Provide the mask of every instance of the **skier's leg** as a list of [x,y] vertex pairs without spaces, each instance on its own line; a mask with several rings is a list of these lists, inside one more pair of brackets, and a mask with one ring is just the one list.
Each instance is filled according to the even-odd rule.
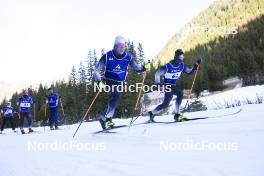
[[183,97],[183,91],[175,87],[174,88],[173,90],[176,96],[177,96],[175,104],[175,109],[174,113],[175,112],[174,119],[175,121],[179,121],[183,120],[179,117],[181,117],[180,112],[180,108]]
[[108,94],[108,103],[107,107],[104,112],[105,113],[101,115],[99,120],[101,125],[103,129],[114,126],[114,123],[112,122],[112,118],[114,114],[115,110],[116,107],[120,98],[121,94],[121,92],[119,92],[116,86],[123,84],[121,83],[123,82],[119,82],[108,80],[107,79],[106,84],[111,87],[111,91]]
[[58,129],[58,108],[55,108],[54,111],[54,118],[55,124],[55,128]]
[[23,131],[24,123],[25,112],[20,112],[19,126],[20,130]]
[[11,125],[12,130],[15,131],[15,127],[13,122],[13,118],[10,118],[9,121]]
[[26,114],[28,122],[29,132],[33,132],[32,127],[32,117],[31,112],[27,112]]
[[50,108],[49,121],[50,129],[54,128],[53,127],[53,110],[54,109]]
[[173,94],[170,90],[170,92],[165,92],[163,103],[159,105],[153,110],[148,112],[149,113],[150,121],[154,121],[154,115],[156,114],[163,109],[168,107],[171,100],[173,96]]
[[165,92],[164,99],[162,103],[163,104],[158,105],[153,111],[150,111],[154,114],[156,114],[163,109],[168,107],[171,100],[172,100],[173,94],[171,91],[169,92]]
[[5,118],[3,118],[3,122],[1,126],[1,132],[2,132],[6,123],[7,119]]
[[115,91],[111,91],[108,95],[108,104],[104,114],[101,115],[99,120],[101,125],[103,129],[111,127],[115,126],[114,125],[113,121],[112,123],[112,118],[114,114],[115,110],[121,96],[121,92]]
[[183,96],[183,91],[177,88],[174,89],[174,94],[177,96],[175,104],[175,114],[179,114],[180,112],[180,107],[182,102]]
[[108,105],[106,110],[105,117],[108,118],[112,118],[114,114],[116,107],[120,99],[121,93],[117,92],[111,92],[109,95]]

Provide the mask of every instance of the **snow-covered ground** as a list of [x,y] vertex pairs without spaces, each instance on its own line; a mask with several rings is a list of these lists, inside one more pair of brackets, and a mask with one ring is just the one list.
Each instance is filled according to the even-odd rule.
[[[89,175],[100,176],[104,175],[111,176],[158,175],[215,176],[232,176],[236,175],[243,176],[258,176],[263,175],[264,171],[263,165],[264,161],[264,155],[263,151],[264,147],[264,104],[247,104],[239,107],[224,109],[185,113],[186,117],[193,118],[207,116],[215,116],[222,115],[234,112],[241,108],[241,112],[235,115],[179,123],[167,124],[149,124],[132,126],[130,130],[127,128],[122,128],[111,130],[118,133],[103,133],[94,135],[92,132],[99,130],[100,126],[98,122],[87,122],[82,125],[74,140],[72,136],[78,124],[67,126],[62,126],[62,130],[54,131],[50,131],[46,128],[35,128],[39,132],[23,135],[14,133],[10,130],[4,130],[5,134],[0,136],[0,176],[44,176],[48,175],[65,176],[85,176]],[[156,121],[173,121],[173,115],[156,116]],[[122,124],[128,124],[130,119],[113,120],[117,125]],[[147,117],[140,117],[135,123],[147,121]]]

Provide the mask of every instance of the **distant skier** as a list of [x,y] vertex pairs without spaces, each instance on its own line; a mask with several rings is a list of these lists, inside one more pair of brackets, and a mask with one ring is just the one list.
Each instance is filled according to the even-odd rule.
[[11,102],[8,102],[3,108],[1,111],[1,112],[3,115],[3,122],[1,126],[1,131],[0,133],[2,133],[4,129],[4,127],[7,121],[9,121],[9,122],[11,125],[12,130],[16,133],[14,124],[13,119],[13,115],[14,111],[12,105],[11,107]]
[[109,92],[108,99],[108,105],[104,113],[100,117],[99,121],[103,129],[111,128],[114,127],[114,123],[112,122],[112,118],[119,100],[122,92],[119,92],[114,85],[120,85],[125,82],[128,71],[128,64],[135,72],[143,72],[150,69],[150,63],[146,63],[144,66],[138,65],[132,57],[130,53],[126,51],[126,47],[125,40],[122,36],[117,36],[115,39],[113,50],[108,51],[107,53],[103,55],[96,66],[95,73],[95,79],[98,84],[100,88],[104,88],[107,85],[111,87],[111,91]]
[[56,92],[55,94],[52,88],[49,88],[48,91],[47,102],[49,109],[50,114],[49,119],[50,129],[53,130],[54,130],[53,126],[53,122],[55,124],[55,128],[56,130],[59,129],[58,126],[58,109],[60,97]]
[[[183,91],[176,86],[176,83],[178,79],[179,81],[182,72],[187,73],[185,74],[192,75],[197,69],[198,65],[200,65],[202,61],[199,58],[197,61],[194,65],[193,68],[189,68],[185,65],[184,60],[184,53],[182,49],[177,49],[175,52],[174,59],[172,60],[168,63],[158,69],[155,74],[155,83],[158,85],[169,85],[171,89],[171,91],[165,91],[164,99],[162,104],[158,105],[154,110],[148,112],[150,117],[150,121],[154,122],[154,118],[155,114],[159,113],[162,109],[167,108],[174,95],[178,96],[177,97],[175,105],[175,110],[174,121],[178,121],[181,115],[180,114],[180,106],[182,101],[183,95]],[[161,82],[161,77],[163,78],[163,82]]]
[[30,97],[27,89],[26,88],[23,92],[23,95],[19,97],[19,101],[18,103],[20,110],[20,116],[19,127],[21,131],[22,134],[25,134],[25,132],[23,128],[24,126],[24,118],[26,117],[28,121],[29,133],[32,132],[33,132],[32,127],[32,121],[31,106],[33,103],[33,101],[31,97]]

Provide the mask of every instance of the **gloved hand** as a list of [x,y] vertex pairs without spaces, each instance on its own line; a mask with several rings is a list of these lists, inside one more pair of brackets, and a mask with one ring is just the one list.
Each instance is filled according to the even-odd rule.
[[103,81],[101,81],[98,83],[98,87],[101,89],[104,89],[106,85],[105,84]]
[[149,72],[151,69],[151,64],[149,59],[147,62],[145,62],[144,66],[145,70]]
[[194,65],[193,68],[193,70],[196,70],[198,66],[200,66],[202,63],[202,59],[198,59]]
[[196,64],[201,65],[202,63],[202,59],[198,59],[196,62]]

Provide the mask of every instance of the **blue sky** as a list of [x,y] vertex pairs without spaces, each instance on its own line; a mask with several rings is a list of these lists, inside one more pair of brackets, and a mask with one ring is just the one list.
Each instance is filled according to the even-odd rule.
[[202,0],[198,1],[186,0],[183,1],[171,0],[76,0],[0,0],[0,58],[1,62],[0,77],[0,82],[9,84],[10,86],[37,84],[41,82],[50,82],[58,79],[67,78],[73,65],[78,66],[80,61],[85,59],[89,49],[97,49],[99,52],[103,47],[107,50],[112,49],[114,39],[116,35],[122,35],[127,39],[142,43],[144,48],[146,57],[151,59],[160,51],[170,37],[175,34],[177,30],[210,5],[214,0]]

